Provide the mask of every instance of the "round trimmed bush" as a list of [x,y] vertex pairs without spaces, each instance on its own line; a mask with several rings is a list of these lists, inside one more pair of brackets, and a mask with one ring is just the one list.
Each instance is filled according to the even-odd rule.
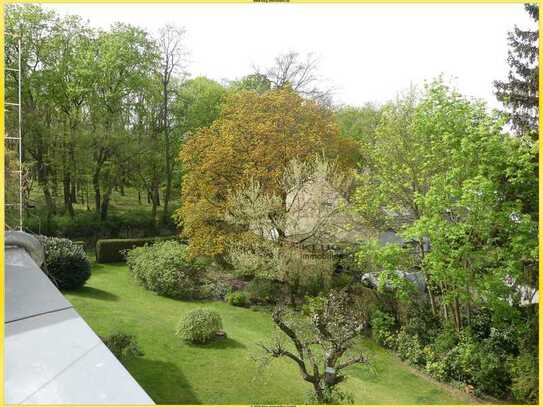
[[43,246],[45,254],[45,271],[53,283],[60,289],[76,289],[82,287],[91,275],[91,269],[89,260],[83,248],[77,244],[68,239],[43,236],[39,236],[38,238]]
[[198,297],[205,269],[201,263],[189,260],[186,251],[186,246],[174,241],[164,241],[130,250],[127,253],[127,263],[137,282],[146,288],[159,294],[175,298],[191,298]]
[[216,333],[222,329],[222,321],[220,316],[217,312],[206,309],[195,309],[184,315],[179,322],[178,328],[176,334],[185,340],[194,343],[202,344],[208,342],[216,336]]
[[130,335],[122,332],[115,332],[110,335],[104,337],[100,337],[102,341],[117,358],[122,360],[130,358],[134,356],[144,356],[143,352],[140,348],[138,344],[134,335]]
[[231,305],[242,307],[246,307],[249,303],[247,294],[245,292],[241,291],[236,291],[228,294],[227,294],[225,298],[227,303]]

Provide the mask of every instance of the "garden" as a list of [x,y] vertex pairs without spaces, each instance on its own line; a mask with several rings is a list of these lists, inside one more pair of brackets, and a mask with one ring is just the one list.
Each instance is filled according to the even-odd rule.
[[[156,295],[138,285],[124,263],[100,264],[92,262],[92,276],[81,290],[64,291],[65,295],[83,317],[99,335],[106,336],[119,332],[134,336],[143,355],[124,358],[123,362],[131,374],[157,404],[264,404],[303,403],[312,388],[301,380],[296,368],[286,361],[278,360],[264,369],[251,356],[260,357],[258,343],[265,341],[274,331],[269,309],[262,307],[236,307],[221,301],[182,301]],[[360,344],[370,359],[370,366],[351,368],[352,376],[346,384],[353,393],[356,404],[459,404],[472,403],[473,399],[459,390],[444,387],[428,378],[421,377],[414,373],[398,359],[367,337]],[[227,337],[215,340],[203,345],[186,343],[176,333],[181,318],[192,310],[203,308],[218,312]]]
[[[189,79],[183,69],[185,30],[168,24],[155,35],[133,25],[118,23],[105,30],[93,28],[81,19],[66,17],[36,5],[12,5],[6,8],[6,24],[32,45],[22,58],[27,86],[23,91],[25,152],[20,172],[13,154],[6,152],[6,198],[23,197],[24,229],[39,236],[46,252],[44,271],[155,402],[161,404],[447,404],[498,403],[538,404],[538,90],[537,31],[510,32],[510,73],[524,80],[494,81],[493,91],[505,110],[499,111],[461,92],[441,76],[411,88],[386,103],[357,106],[335,105],[330,93],[317,85],[318,61],[295,52],[280,54],[270,66],[222,83],[203,77]],[[13,62],[16,43],[6,39],[6,59]],[[18,211],[6,211],[6,224],[17,224]],[[538,22],[538,5],[526,5],[527,13]],[[16,131],[7,114],[6,131]]]

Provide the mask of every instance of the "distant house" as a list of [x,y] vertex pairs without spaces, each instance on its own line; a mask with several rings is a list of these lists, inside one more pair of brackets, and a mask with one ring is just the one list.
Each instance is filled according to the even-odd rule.
[[[373,233],[363,226],[357,214],[348,205],[347,200],[331,187],[326,181],[308,184],[300,190],[287,196],[287,205],[289,209],[289,227],[286,231],[288,235],[298,240],[303,241],[305,245],[312,245],[328,247],[343,247],[352,245],[369,238],[377,238],[382,245],[391,244],[409,245],[395,231],[389,230]],[[425,278],[421,272],[414,270],[397,270],[398,275],[413,283],[422,294],[427,291]],[[514,286],[521,296],[521,305],[535,304],[539,302],[538,288],[526,286]],[[378,283],[378,275],[374,273],[367,273],[362,276],[362,280],[370,286],[377,287]],[[317,228],[321,229],[317,237],[313,235]],[[428,240],[425,244],[428,250],[431,243]],[[512,281],[509,285],[513,287]]]

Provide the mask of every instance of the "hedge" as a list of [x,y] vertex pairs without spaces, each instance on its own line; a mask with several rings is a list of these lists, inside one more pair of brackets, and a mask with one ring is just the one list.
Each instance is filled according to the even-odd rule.
[[170,220],[165,224],[156,225],[149,211],[141,210],[133,210],[120,214],[111,213],[106,220],[102,220],[93,212],[77,212],[73,218],[67,215],[55,215],[48,217],[45,211],[34,210],[30,217],[25,217],[24,222],[25,229],[44,235],[68,238],[75,240],[84,240],[93,243],[100,239],[129,238],[136,238],[151,237],[160,234],[175,234],[177,230],[176,226]]
[[143,246],[147,244],[152,244],[158,241],[171,240],[176,239],[176,236],[167,236],[163,237],[138,238],[130,239],[106,239],[98,240],[96,244],[96,263],[112,263],[125,261],[125,250],[129,250],[134,248]]

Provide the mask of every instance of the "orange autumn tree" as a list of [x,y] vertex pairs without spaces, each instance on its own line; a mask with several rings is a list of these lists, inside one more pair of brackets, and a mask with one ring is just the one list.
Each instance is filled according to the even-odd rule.
[[226,201],[227,195],[252,181],[259,182],[265,192],[276,192],[281,179],[291,160],[295,158],[302,161],[319,154],[336,161],[340,168],[354,168],[357,158],[357,145],[352,141],[341,136],[332,111],[312,101],[303,98],[291,89],[285,88],[259,94],[253,91],[244,91],[231,95],[226,101],[219,117],[211,126],[200,130],[185,141],[180,154],[185,174],[182,183],[182,206],[177,212],[177,218],[185,236],[189,238],[189,253],[193,256],[211,256],[222,257],[232,243],[238,243],[251,235],[235,229],[225,221]]

